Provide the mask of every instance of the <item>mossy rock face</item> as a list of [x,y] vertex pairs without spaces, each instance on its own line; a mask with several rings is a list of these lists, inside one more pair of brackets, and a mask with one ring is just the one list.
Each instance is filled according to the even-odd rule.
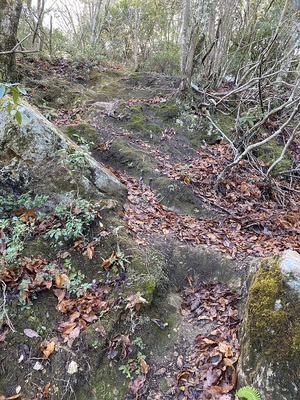
[[130,106],[130,111],[128,115],[129,120],[127,124],[128,128],[136,131],[140,131],[156,133],[160,133],[162,132],[162,128],[158,125],[152,122],[149,122],[143,112],[142,106],[132,106],[131,108]]
[[72,124],[63,126],[59,129],[63,132],[72,140],[78,145],[87,144],[91,146],[92,146],[97,143],[97,142],[99,138],[96,129],[87,123],[82,123],[80,124]]
[[112,144],[111,143],[110,149],[106,151],[101,154],[101,161],[106,162],[112,166],[117,169],[125,170],[137,179],[142,176],[146,178],[152,175],[157,166],[155,161],[146,151],[139,148],[133,143],[125,139],[121,138],[116,138]]
[[[258,158],[261,161],[268,166],[272,165],[281,155],[283,148],[276,139],[273,139],[268,142],[260,147],[256,150],[255,154]],[[286,154],[279,164],[277,164],[273,171],[274,175],[284,171],[290,170],[292,167],[292,161],[290,157],[288,150]]]
[[157,190],[161,194],[162,200],[161,202],[168,207],[170,207],[176,211],[185,214],[191,215],[195,217],[206,216],[208,215],[208,211],[200,200],[193,192],[191,186],[185,184],[179,181],[175,180],[170,180],[166,177],[162,176],[153,181],[153,188]]
[[164,103],[156,104],[151,106],[150,109],[152,109],[156,115],[160,117],[166,122],[173,122],[178,118],[180,114],[180,110],[179,105],[175,102],[177,101],[173,99],[168,101]]
[[[262,397],[267,400],[285,400],[298,398],[299,394],[297,382],[300,371],[300,294],[289,284],[292,278],[284,272],[281,266],[286,257],[286,251],[283,255],[270,257],[263,260],[250,288],[246,307],[247,317],[243,330],[242,349],[242,359],[241,363],[243,372],[240,376],[244,377],[245,381],[258,389]],[[300,270],[300,255],[297,261]]]
[[[72,191],[77,192],[90,199],[104,197],[108,198],[115,197],[124,200],[127,192],[125,188],[110,171],[99,165],[88,153],[82,154],[82,150],[64,134],[56,128],[38,112],[25,102],[19,105],[20,110],[30,121],[25,125],[19,126],[16,121],[12,121],[5,108],[0,109],[0,153],[2,171],[6,174],[1,176],[0,187],[15,189],[19,192],[31,191],[33,187],[36,193],[47,195],[51,201],[65,202],[70,196]],[[68,158],[71,153],[84,157],[84,166],[78,171]]]

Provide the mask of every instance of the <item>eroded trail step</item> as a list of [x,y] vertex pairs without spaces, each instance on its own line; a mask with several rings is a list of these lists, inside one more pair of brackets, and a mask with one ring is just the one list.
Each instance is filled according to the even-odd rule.
[[178,293],[170,293],[165,301],[157,311],[156,318],[148,317],[141,327],[146,346],[150,350],[149,363],[151,368],[144,380],[141,376],[133,380],[131,387],[132,394],[126,398],[133,399],[133,398],[158,400],[169,399],[190,399],[194,400],[203,399],[230,400],[234,398],[234,391],[237,379],[236,365],[239,355],[239,346],[237,334],[240,322],[237,309],[237,303],[240,296],[232,291],[227,285],[218,283],[201,283],[196,286],[189,287]]

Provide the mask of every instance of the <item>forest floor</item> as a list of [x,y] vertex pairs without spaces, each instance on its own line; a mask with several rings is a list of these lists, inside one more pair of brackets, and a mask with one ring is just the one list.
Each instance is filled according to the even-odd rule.
[[[214,187],[216,178],[233,158],[232,148],[213,131],[201,111],[201,98],[195,110],[182,111],[176,99],[179,82],[177,78],[148,73],[132,73],[114,65],[74,63],[61,60],[55,63],[43,61],[25,62],[23,69],[29,102],[35,104],[46,117],[79,144],[88,145],[94,158],[115,173],[128,190],[128,197],[120,216],[127,226],[127,232],[139,246],[144,246],[160,237],[161,246],[173,238],[179,243],[213,249],[236,261],[241,269],[250,260],[275,254],[288,248],[300,251],[300,225],[299,221],[300,183],[299,175],[284,179],[277,177],[265,181],[262,173],[272,162],[254,155],[242,161],[224,177],[217,193]],[[128,359],[126,370],[130,381],[128,399],[211,399],[228,400],[234,398],[237,379],[236,365],[239,355],[238,331],[239,321],[237,305],[241,293],[235,293],[227,285],[215,282],[196,282],[187,273],[184,289],[182,285],[169,303],[178,310],[178,321],[173,327],[182,338],[165,351],[172,355],[167,359],[154,353],[145,360],[143,356],[130,362],[130,340],[117,334],[110,342],[109,358],[114,359],[116,348],[121,348]],[[300,143],[299,137],[291,147],[289,156],[292,164],[299,163]],[[222,120],[217,110],[215,114],[224,130],[235,123],[233,115]],[[157,329],[165,330],[163,316],[151,318]]]
[[[57,99],[62,87],[57,86],[58,94],[47,93],[47,86],[35,87],[33,91],[44,97],[46,103],[55,103],[53,107],[40,108],[41,112],[59,127],[87,122],[97,130],[98,141],[91,146],[92,156],[113,170],[128,190],[128,199],[123,216],[130,230],[142,241],[143,235],[156,232],[171,233],[182,241],[213,246],[234,257],[246,255],[267,256],[289,248],[299,251],[299,219],[300,185],[298,172],[300,148],[300,138],[296,137],[290,149],[289,157],[296,172],[284,180],[284,175],[265,180],[263,173],[275,158],[269,147],[261,148],[266,157],[252,154],[227,173],[216,193],[214,187],[215,179],[233,159],[232,149],[214,131],[212,135],[202,121],[206,119],[199,110],[194,111],[198,118],[194,124],[188,117],[182,116],[176,102],[179,80],[168,76],[146,73],[131,73],[117,66],[98,65],[92,70],[83,64],[76,65],[63,61],[53,65],[38,63],[39,73],[43,76],[54,75],[55,79],[66,78],[72,82],[83,82],[88,90],[89,99],[74,107],[57,107]],[[176,188],[172,187],[175,183],[188,187],[190,194],[188,201],[193,203],[186,214],[178,213],[170,198],[164,199],[161,192],[155,191],[155,183],[160,189],[176,197]],[[282,122],[278,120],[267,121],[263,138],[269,132],[270,124],[276,127]],[[161,188],[156,181],[158,177],[165,177]],[[279,145],[286,139],[284,134],[278,138]],[[147,197],[147,203],[142,203],[137,200],[142,197]],[[83,100],[77,92],[78,104]],[[229,125],[227,134],[234,128]],[[59,101],[63,104],[65,100],[59,97]],[[84,74],[88,74],[89,79],[85,80]],[[276,142],[271,145],[276,151]],[[232,115],[230,123],[235,123]],[[74,87],[70,85],[71,92]]]

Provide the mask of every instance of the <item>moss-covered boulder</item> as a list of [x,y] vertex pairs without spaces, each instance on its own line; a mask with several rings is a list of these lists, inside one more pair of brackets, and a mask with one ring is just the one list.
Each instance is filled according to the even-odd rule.
[[249,290],[249,295],[246,307],[246,319],[243,329],[242,336],[241,381],[258,389],[263,399],[268,400],[287,400],[299,398],[300,347],[300,256],[296,251],[287,250],[280,255],[267,258],[262,261]]
[[72,193],[89,199],[112,198],[123,202],[126,195],[126,189],[111,172],[103,167],[90,156],[89,152],[85,151],[54,126],[36,110],[24,102],[19,108],[23,116],[23,122],[20,127],[4,108],[0,108],[0,188],[3,193],[20,194],[34,189],[36,193],[49,196],[49,200],[56,203],[72,197]]

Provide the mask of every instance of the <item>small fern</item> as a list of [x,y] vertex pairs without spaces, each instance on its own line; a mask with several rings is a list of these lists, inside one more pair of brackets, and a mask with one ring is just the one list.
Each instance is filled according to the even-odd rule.
[[252,387],[248,386],[246,386],[241,388],[240,388],[237,393],[236,393],[238,397],[242,397],[247,399],[248,400],[261,400],[260,395],[257,390]]

